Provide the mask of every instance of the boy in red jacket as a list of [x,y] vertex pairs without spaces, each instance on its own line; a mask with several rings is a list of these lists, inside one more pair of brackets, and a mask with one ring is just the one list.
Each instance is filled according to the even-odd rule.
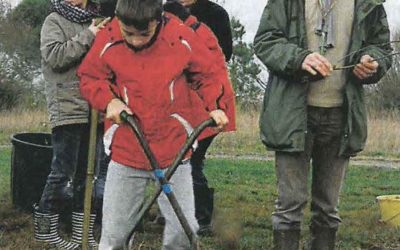
[[[154,178],[147,160],[136,138],[127,125],[121,123],[119,115],[124,110],[137,117],[151,148],[162,168],[167,168],[172,162],[187,137],[187,128],[196,126],[211,116],[217,122],[217,129],[222,130],[228,123],[228,118],[219,106],[219,100],[224,90],[222,84],[228,75],[217,73],[218,61],[209,60],[212,56],[206,46],[198,40],[192,30],[174,18],[168,18],[162,15],[162,0],[119,0],[116,7],[116,18],[97,36],[93,46],[78,70],[78,74],[81,79],[81,93],[93,107],[105,112],[108,119],[119,125],[112,125],[105,135],[110,139],[111,160],[109,167],[104,196],[102,236],[99,249],[118,249],[122,247],[132,221],[142,203],[147,182]],[[194,203],[190,162],[186,159],[171,179],[175,194],[190,224],[195,231],[198,227],[194,214]],[[166,225],[164,231],[163,249],[189,249],[189,242],[166,197],[162,194],[158,201],[161,210],[166,219]],[[194,89],[200,98],[192,94]],[[190,85],[186,77],[190,76]]]
[[[168,0],[163,7],[165,11],[173,14],[180,19],[197,34],[198,38],[207,46],[214,57],[213,60],[219,60],[220,74],[227,74],[227,68],[225,62],[231,57],[232,47],[232,42],[228,15],[224,9],[218,5],[207,0],[191,0],[187,1],[181,0]],[[198,235],[203,236],[212,235],[212,218],[214,206],[214,188],[210,188],[204,171],[206,158],[205,156],[208,149],[217,134],[218,133],[214,133],[198,141],[198,146],[191,156],[192,173],[195,202],[195,216],[199,225]],[[224,93],[219,100],[220,106],[226,107],[224,110],[229,120],[229,124],[225,128],[224,132],[235,131],[235,97],[232,86],[231,81],[225,81],[223,84]],[[219,14],[222,21],[218,20],[219,24],[215,23],[211,17]],[[189,12],[188,6],[193,13]],[[201,23],[198,18],[203,21]]]

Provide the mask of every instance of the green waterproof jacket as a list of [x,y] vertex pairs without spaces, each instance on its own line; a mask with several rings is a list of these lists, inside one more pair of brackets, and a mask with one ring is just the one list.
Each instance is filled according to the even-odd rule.
[[[261,139],[268,149],[276,151],[298,152],[304,150],[305,138],[307,131],[307,94],[311,75],[301,69],[301,65],[305,57],[313,51],[308,51],[305,21],[304,0],[269,0],[264,10],[258,30],[254,40],[255,53],[258,57],[269,69],[269,77],[267,89],[265,93],[260,120],[260,127]],[[368,54],[374,58],[378,58],[390,54],[392,50],[389,43],[390,35],[385,11],[383,5],[384,0],[355,0],[355,11],[350,42],[348,50],[350,55],[341,63],[345,65],[357,64],[362,56]],[[377,74],[370,78],[361,82],[352,73],[352,69],[348,69],[344,94],[344,105],[346,120],[344,124],[340,155],[347,156],[352,156],[363,149],[367,138],[367,116],[363,86],[363,84],[377,83],[391,66],[391,56],[379,61],[379,68]]]

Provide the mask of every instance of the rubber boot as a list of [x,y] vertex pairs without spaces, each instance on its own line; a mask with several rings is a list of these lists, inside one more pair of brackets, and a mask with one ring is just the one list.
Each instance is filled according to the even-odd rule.
[[59,222],[59,214],[42,213],[38,211],[37,207],[35,207],[33,216],[34,224],[34,236],[35,240],[48,243],[53,246],[59,249],[70,250],[78,249],[79,245],[78,244],[66,241],[61,238],[58,232]]
[[203,236],[212,236],[212,229],[211,222],[213,213],[214,201],[214,189],[206,186],[198,186],[194,185],[195,208],[195,216],[198,222],[199,226],[198,235]]
[[[78,212],[73,212],[72,215],[72,242],[73,242],[79,245],[82,245],[83,233],[83,231],[84,213]],[[96,242],[94,238],[93,232],[94,224],[96,218],[96,214],[91,214],[90,217],[89,230],[88,243],[90,248],[92,249],[96,249],[98,248],[98,244]]]
[[273,233],[273,249],[276,250],[298,250],[299,248],[300,234],[300,230],[274,230]]
[[335,244],[337,228],[333,228],[316,226],[312,226],[310,227],[311,235],[311,250],[334,250],[335,248]]

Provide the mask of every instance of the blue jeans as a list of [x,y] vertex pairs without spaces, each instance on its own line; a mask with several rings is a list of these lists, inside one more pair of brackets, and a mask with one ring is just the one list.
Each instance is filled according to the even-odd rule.
[[276,171],[278,187],[278,197],[272,217],[273,228],[276,230],[284,230],[299,229],[303,218],[303,210],[307,203],[308,192],[307,191],[310,166],[310,160],[312,160],[311,215],[312,213],[311,226],[325,227],[334,229],[338,227],[341,221],[337,208],[339,201],[339,195],[349,161],[348,157],[339,156],[339,152],[342,135],[343,121],[344,113],[341,108],[328,108],[308,107],[307,133],[304,152],[276,152]]
[[[47,213],[59,213],[72,204],[73,211],[83,211],[84,192],[85,186],[88,154],[89,132],[90,128],[88,124],[74,124],[72,125],[66,125],[55,127],[52,131],[52,136],[53,156],[51,166],[51,171],[47,179],[39,204],[39,211]],[[98,140],[96,151],[97,159],[96,181],[94,193],[95,199],[94,206],[98,208],[101,202],[104,190],[105,175],[107,170],[108,160],[104,153],[104,148],[102,145],[102,139],[103,129],[100,125],[97,132]]]

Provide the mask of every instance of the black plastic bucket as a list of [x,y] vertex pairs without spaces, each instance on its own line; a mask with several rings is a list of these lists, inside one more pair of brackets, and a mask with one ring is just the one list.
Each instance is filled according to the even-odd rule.
[[32,211],[32,205],[38,202],[40,198],[50,170],[52,155],[51,134],[45,133],[20,133],[11,136],[11,141],[13,145],[12,149],[11,164],[11,182],[12,202],[15,207],[27,211]]

